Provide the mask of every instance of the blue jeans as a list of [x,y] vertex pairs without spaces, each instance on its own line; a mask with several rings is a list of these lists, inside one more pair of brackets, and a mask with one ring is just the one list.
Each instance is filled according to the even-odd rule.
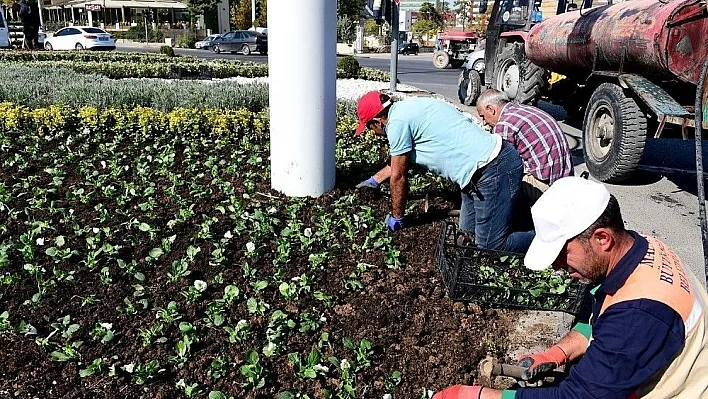
[[470,184],[462,190],[462,201],[460,219],[460,227],[463,231],[474,232],[476,245],[482,248],[501,251],[525,253],[528,249],[535,235],[535,231],[523,232],[512,232],[510,227],[515,204],[523,174],[523,165],[519,154],[511,144],[505,141],[498,156],[474,175]]

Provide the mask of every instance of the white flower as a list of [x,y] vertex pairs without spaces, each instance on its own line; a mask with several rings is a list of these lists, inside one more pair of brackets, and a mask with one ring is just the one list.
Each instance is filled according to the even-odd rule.
[[99,228],[94,227],[92,230],[92,231],[94,234],[98,234],[100,230],[99,229]]
[[383,399],[393,399],[393,396],[390,394],[384,394],[383,397]]
[[130,363],[123,366],[120,368],[122,369],[128,373],[132,374],[135,366],[134,363]]
[[195,280],[194,282],[194,286],[196,290],[200,292],[204,292],[207,288],[207,284],[205,281],[199,280]]
[[323,365],[317,364],[314,367],[314,368],[316,371],[320,371],[325,373],[329,372],[329,368]]
[[105,329],[110,330],[112,329],[112,323],[99,323],[99,325]]
[[304,233],[305,236],[307,237],[311,237],[312,235],[312,229],[308,227],[309,228],[305,228]]
[[227,231],[224,235],[225,238],[230,239],[234,236],[232,234],[231,231]]
[[101,161],[101,165],[104,170],[107,166],[107,165],[106,161]]
[[256,248],[254,243],[252,242],[248,242],[246,245],[248,252],[253,252],[255,249]]
[[273,207],[269,208],[268,212],[272,214],[273,214],[277,213],[277,209],[276,207]]
[[44,240],[45,242],[44,238],[37,238],[36,240],[36,244],[40,246],[43,246],[44,244]]

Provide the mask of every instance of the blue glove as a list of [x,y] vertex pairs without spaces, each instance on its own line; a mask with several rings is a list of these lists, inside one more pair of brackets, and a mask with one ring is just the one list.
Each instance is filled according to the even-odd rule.
[[403,228],[403,217],[393,217],[392,215],[388,215],[390,216],[387,216],[386,222],[390,230],[395,232]]
[[360,183],[356,186],[356,189],[367,188],[376,188],[381,184],[375,180],[373,176],[367,180]]

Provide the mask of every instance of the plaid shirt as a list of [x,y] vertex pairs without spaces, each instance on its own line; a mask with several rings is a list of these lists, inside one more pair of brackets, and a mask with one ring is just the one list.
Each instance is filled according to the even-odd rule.
[[503,139],[511,143],[518,151],[523,159],[525,170],[537,179],[551,184],[558,179],[572,175],[573,167],[569,147],[565,136],[557,122],[547,113],[537,108],[516,103],[508,103],[502,110],[499,121],[495,127],[493,133],[500,135]]

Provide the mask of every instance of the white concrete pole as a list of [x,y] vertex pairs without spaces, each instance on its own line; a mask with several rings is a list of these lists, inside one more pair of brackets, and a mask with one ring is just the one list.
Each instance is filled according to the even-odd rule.
[[256,16],[256,1],[258,0],[252,0],[252,27],[255,31],[256,24],[255,26]]
[[[334,188],[335,178],[336,79],[336,0],[268,0],[269,90],[271,142],[271,182],[273,189],[294,197],[319,196]],[[300,46],[293,46],[293,33],[301,30],[303,26],[311,28],[306,52],[302,52]]]

